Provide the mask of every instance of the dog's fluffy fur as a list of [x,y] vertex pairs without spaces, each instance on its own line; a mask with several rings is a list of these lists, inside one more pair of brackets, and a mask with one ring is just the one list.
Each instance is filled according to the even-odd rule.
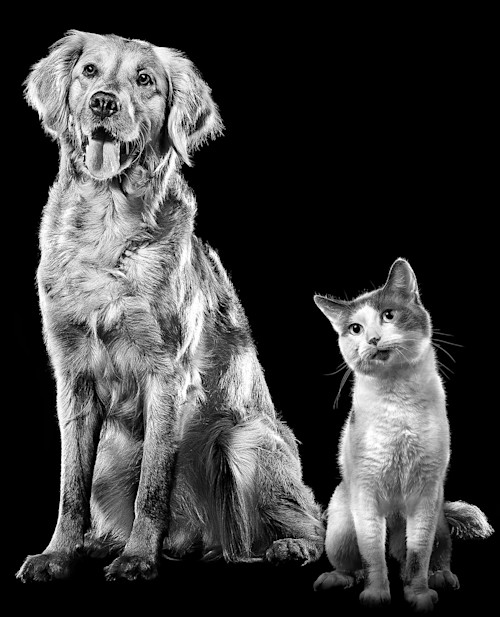
[[180,558],[198,550],[205,557],[223,556],[226,560],[313,561],[322,554],[324,533],[319,506],[303,482],[297,444],[291,430],[276,415],[241,304],[216,253],[192,234],[197,203],[179,172],[182,163],[190,164],[192,150],[221,132],[222,124],[210,90],[190,61],[180,52],[141,41],[72,31],[52,46],[49,55],[34,66],[26,83],[27,101],[39,112],[45,130],[60,143],[60,170],[43,215],[38,283],[45,338],[57,382],[57,406],[62,446],[61,494],[58,520],[51,542],[42,554],[28,557],[18,574],[23,581],[67,577],[82,548],[89,552],[120,551],[105,573],[108,579],[154,578],[161,550]]

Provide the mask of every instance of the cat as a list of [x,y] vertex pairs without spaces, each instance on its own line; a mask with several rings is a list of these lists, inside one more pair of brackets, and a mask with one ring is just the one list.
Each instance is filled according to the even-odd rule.
[[417,611],[430,611],[438,598],[437,588],[459,588],[458,577],[450,571],[451,549],[450,524],[467,537],[487,537],[493,531],[481,509],[463,502],[444,502],[443,490],[450,454],[450,436],[444,388],[438,370],[432,339],[431,317],[421,302],[415,274],[407,260],[399,258],[392,265],[385,286],[348,301],[315,295],[315,303],[326,316],[339,336],[338,342],[344,360],[354,375],[351,410],[342,432],[338,458],[342,480],[335,490],[328,507],[325,547],[328,559],[335,569],[321,575],[313,585],[316,590],[350,586],[364,579],[360,600],[363,605],[376,606],[391,602],[385,551],[387,533],[390,554],[400,561],[405,600]]

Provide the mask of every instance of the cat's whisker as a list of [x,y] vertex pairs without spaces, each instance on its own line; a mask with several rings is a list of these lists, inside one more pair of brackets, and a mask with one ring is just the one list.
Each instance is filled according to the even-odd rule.
[[339,365],[338,365],[337,369],[330,373],[325,373],[324,376],[332,376],[337,374],[347,367],[347,366],[346,362],[343,362]]
[[435,328],[433,328],[433,331],[437,333],[441,336],[455,337],[453,336],[455,335],[448,333],[447,333],[439,329]]
[[441,345],[436,342],[435,341],[432,341],[432,345],[436,348],[440,349],[443,352],[455,363],[456,361],[452,355]]
[[444,340],[439,338],[433,337],[432,341],[436,341],[446,345],[450,345],[456,347],[464,347],[464,346],[458,343],[450,342],[452,341]]
[[401,355],[406,362],[409,362],[408,358],[406,357],[399,347],[394,347],[393,349]]
[[348,367],[342,378],[334,403],[333,407],[334,409],[338,408],[338,404],[340,399],[341,392],[352,371],[353,370]]
[[450,379],[450,375],[446,374],[449,373],[454,374],[454,371],[449,367],[442,362],[438,360],[437,359],[437,364],[439,368],[439,370],[442,375],[446,380]]

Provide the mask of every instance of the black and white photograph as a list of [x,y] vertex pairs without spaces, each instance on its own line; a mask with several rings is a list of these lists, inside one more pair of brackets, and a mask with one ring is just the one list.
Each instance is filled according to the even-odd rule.
[[4,180],[7,190],[7,282],[4,293],[6,429],[4,433],[4,533],[8,541],[3,580],[18,615],[41,609],[50,614],[182,613],[280,615],[388,615],[484,613],[494,600],[499,518],[497,487],[497,286],[498,119],[494,101],[497,41],[491,14],[479,11],[401,12],[385,8],[303,9],[148,6],[123,7],[16,10],[11,25],[22,41],[9,44],[9,97]]

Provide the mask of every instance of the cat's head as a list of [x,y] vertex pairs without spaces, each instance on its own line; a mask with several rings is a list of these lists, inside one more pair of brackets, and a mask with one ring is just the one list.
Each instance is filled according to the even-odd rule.
[[344,359],[349,367],[356,372],[370,375],[382,373],[406,365],[416,364],[431,344],[431,335],[432,331],[430,315],[421,304],[415,274],[407,261],[399,257],[393,264],[384,287],[365,293],[350,301],[346,301],[318,295],[314,297],[315,303],[326,316],[339,336],[339,346]]

